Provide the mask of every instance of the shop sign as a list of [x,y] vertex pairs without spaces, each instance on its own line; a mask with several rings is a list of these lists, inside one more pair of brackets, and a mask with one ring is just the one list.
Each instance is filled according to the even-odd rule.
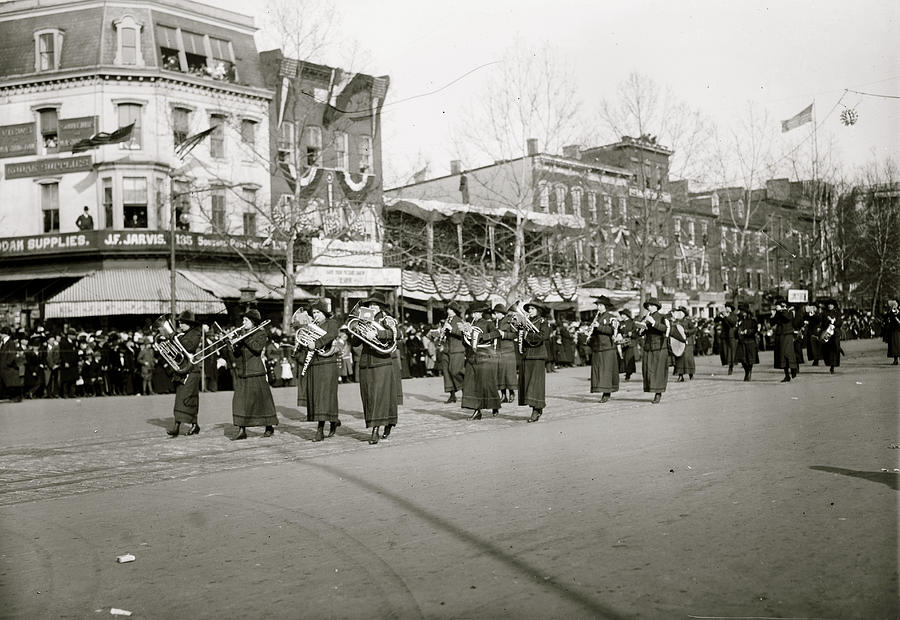
[[89,138],[98,132],[96,130],[97,120],[97,116],[90,116],[68,119],[59,119],[58,123],[59,141],[59,151],[70,151],[72,146],[82,139]]
[[92,165],[92,159],[91,155],[62,158],[45,159],[26,162],[11,163],[5,165],[5,175],[7,179],[11,179],[32,177],[56,174],[78,172],[90,170]]
[[9,157],[15,157],[36,154],[35,123],[23,123],[12,125],[0,126],[0,158]]
[[808,303],[808,290],[804,289],[788,289],[788,303]]
[[383,266],[382,243],[373,241],[345,241],[337,239],[324,239],[312,238],[311,243],[312,263],[318,265],[378,267]]
[[320,285],[339,288],[344,287],[399,287],[401,283],[401,270],[397,268],[366,268],[348,267],[308,265],[297,268],[296,273],[296,280],[299,285]]

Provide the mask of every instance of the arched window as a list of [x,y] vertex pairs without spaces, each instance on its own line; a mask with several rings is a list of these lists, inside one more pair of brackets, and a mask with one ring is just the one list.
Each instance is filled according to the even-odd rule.
[[60,62],[61,50],[63,42],[63,32],[57,29],[44,29],[34,32],[35,67],[35,71],[51,71],[60,69]]
[[581,187],[573,187],[571,190],[571,197],[573,213],[576,215],[581,215],[582,203],[582,195],[583,191]]
[[131,15],[126,15],[123,17],[113,22],[116,31],[117,45],[117,52],[113,63],[119,65],[127,65],[144,66],[145,64],[141,50],[141,36],[142,25],[135,21]]

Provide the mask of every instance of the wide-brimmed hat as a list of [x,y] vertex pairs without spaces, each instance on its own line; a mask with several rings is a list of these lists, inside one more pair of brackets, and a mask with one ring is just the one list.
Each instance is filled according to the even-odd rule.
[[596,305],[603,304],[608,310],[614,307],[613,303],[608,297],[604,295],[598,296],[592,296]]
[[177,321],[186,323],[195,324],[197,323],[194,313],[190,310],[184,310],[177,316]]
[[367,305],[374,303],[379,305],[384,308],[387,308],[389,305],[385,297],[384,293],[380,292],[375,292],[365,299],[363,303]]
[[644,302],[643,307],[645,310],[650,308],[647,307],[650,305],[654,305],[659,309],[663,308],[662,307],[662,306],[658,299],[654,298],[649,298]]
[[463,316],[463,311],[460,305],[456,302],[452,302],[447,305],[447,309],[455,312],[457,316]]
[[328,305],[324,299],[320,299],[311,303],[308,310],[318,310],[323,313],[327,317],[331,317],[332,313],[329,308]]
[[680,307],[675,308],[675,310],[682,312],[686,317],[690,315],[690,313],[687,307],[683,306],[678,306]]
[[545,316],[547,312],[547,307],[540,303],[535,301],[536,302],[528,302],[523,305],[523,309],[527,311],[530,307],[534,307],[538,311],[541,316]]
[[261,321],[261,315],[258,310],[254,308],[250,308],[243,313],[241,316],[250,319],[257,326]]
[[627,316],[628,318],[632,318],[632,314],[631,311],[626,308],[623,308],[619,310],[619,314]]
[[775,297],[772,302],[773,305],[786,305],[787,302],[785,298],[778,296],[780,297]]
[[483,315],[491,312],[491,308],[489,304],[484,302],[475,302],[469,309],[469,314],[473,313],[478,312]]
[[734,310],[736,309],[734,303],[730,301],[726,301],[724,305],[725,308],[731,308],[729,309]]
[[833,305],[837,308],[839,306],[838,302],[834,299],[830,298],[828,298],[821,300],[821,304],[822,303],[827,306],[828,304]]
[[502,303],[498,303],[493,306],[492,313],[497,313],[506,314],[508,311],[507,306]]

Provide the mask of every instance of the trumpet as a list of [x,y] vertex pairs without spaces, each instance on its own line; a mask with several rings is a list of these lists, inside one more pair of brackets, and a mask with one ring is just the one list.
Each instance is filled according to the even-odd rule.
[[169,365],[175,371],[182,374],[189,372],[194,365],[218,352],[222,348],[228,344],[233,345],[268,325],[270,321],[266,320],[251,329],[247,330],[242,327],[238,327],[226,332],[217,323],[213,324],[220,333],[214,341],[204,346],[195,353],[188,352],[181,343],[174,327],[168,317],[164,315],[157,318],[152,325],[158,334],[152,346]]

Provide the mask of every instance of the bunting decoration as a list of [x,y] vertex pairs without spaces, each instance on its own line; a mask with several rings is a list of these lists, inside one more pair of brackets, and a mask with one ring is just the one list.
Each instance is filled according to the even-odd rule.
[[218,125],[215,125],[203,131],[186,138],[175,147],[175,154],[179,159],[183,159],[199,144],[208,136],[217,129]]
[[98,132],[89,138],[83,139],[75,143],[72,147],[72,152],[77,153],[84,152],[104,145],[121,143],[130,141],[135,124],[135,122],[127,126],[119,128],[111,133],[103,132]]

